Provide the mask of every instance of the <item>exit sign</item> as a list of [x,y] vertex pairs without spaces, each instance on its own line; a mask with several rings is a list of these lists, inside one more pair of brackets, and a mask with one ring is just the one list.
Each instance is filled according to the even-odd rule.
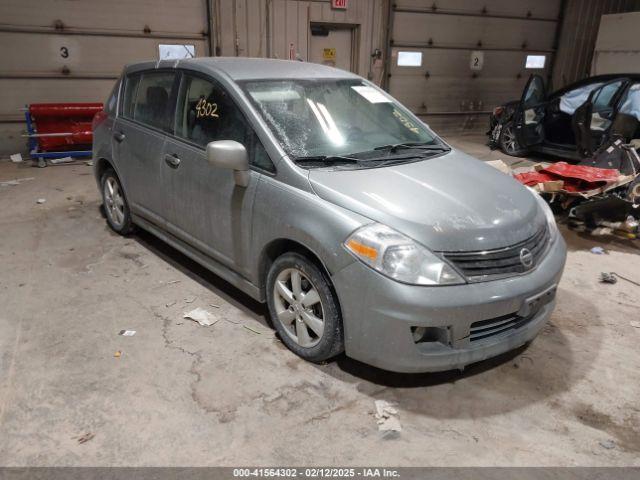
[[332,8],[337,9],[341,9],[346,10],[347,8],[347,0],[332,0]]

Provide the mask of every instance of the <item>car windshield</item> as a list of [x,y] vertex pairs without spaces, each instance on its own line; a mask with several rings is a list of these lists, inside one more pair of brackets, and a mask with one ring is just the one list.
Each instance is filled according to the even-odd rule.
[[289,156],[295,159],[302,158],[348,156],[369,151],[377,157],[383,156],[385,148],[394,151],[399,147],[416,149],[420,146],[443,145],[421,122],[415,120],[407,110],[385,93],[359,80],[296,80],[265,80],[244,82],[242,86]]

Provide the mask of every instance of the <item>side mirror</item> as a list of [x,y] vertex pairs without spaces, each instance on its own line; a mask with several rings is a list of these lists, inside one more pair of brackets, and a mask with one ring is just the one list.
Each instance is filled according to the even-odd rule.
[[234,171],[234,177],[236,185],[243,187],[247,187],[249,182],[249,166],[248,155],[245,147],[238,142],[231,140],[222,140],[218,141],[213,141],[208,143],[206,148],[207,160],[214,167],[230,169]]

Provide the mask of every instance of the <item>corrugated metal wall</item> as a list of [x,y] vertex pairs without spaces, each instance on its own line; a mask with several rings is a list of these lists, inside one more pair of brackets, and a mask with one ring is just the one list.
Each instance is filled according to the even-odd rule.
[[603,15],[599,27],[591,68],[591,75],[614,73],[640,72],[640,35],[638,35],[638,26],[640,26],[640,12],[627,12],[629,13]]
[[312,22],[350,25],[356,27],[357,43],[357,73],[365,77],[369,76],[372,62],[371,57],[373,49],[383,49],[386,7],[384,0],[349,0],[347,10],[332,10],[330,0],[214,0],[214,6],[216,51],[218,55],[229,56],[266,57],[288,59],[290,50],[292,46],[300,60],[308,61],[308,50],[310,38],[310,26]]
[[560,41],[553,71],[553,88],[557,89],[567,84],[583,78],[589,75],[600,19],[603,14],[627,12],[640,9],[640,1],[636,0],[566,0],[566,5],[562,23]]
[[[481,131],[487,127],[487,111],[505,101],[519,98],[530,72],[547,75],[553,50],[561,4],[560,0],[488,0],[481,2],[458,0],[397,0],[392,12],[393,24],[391,34],[390,76],[388,80],[389,91],[438,131],[457,133]],[[422,67],[397,66],[398,51],[422,51]],[[525,70],[526,56],[532,54],[547,55],[545,69]],[[472,51],[481,51],[484,57],[484,64],[481,70],[471,70],[471,55]]]
[[[5,48],[0,73],[0,153],[24,150],[25,141],[18,135],[24,127],[19,109],[27,103],[69,101],[103,101],[124,63],[157,58],[158,43],[190,43],[196,45],[196,55],[207,55],[211,43],[217,55],[289,58],[292,49],[301,60],[308,60],[311,22],[347,25],[355,31],[354,63],[357,74],[376,80],[384,78],[389,90],[440,132],[480,132],[486,127],[487,111],[497,104],[519,97],[530,71],[523,68],[527,54],[544,54],[549,56],[545,69],[535,71],[546,75],[550,73],[551,59],[555,56],[553,78],[556,87],[583,77],[589,70],[600,14],[640,9],[640,0],[487,0],[349,0],[347,10],[333,10],[329,0],[4,0],[0,4],[0,41]],[[422,51],[422,67],[397,67],[397,51]],[[483,51],[484,63],[482,70],[472,71],[470,67],[471,51]],[[377,48],[388,57],[384,72],[371,56]],[[562,10],[564,14],[558,50],[556,55],[558,20]],[[209,10],[212,14],[213,39],[207,38]],[[68,56],[60,55],[64,46]]]
[[0,43],[3,47],[2,63],[0,67],[0,153],[12,153],[26,150],[26,140],[19,135],[24,128],[24,118],[20,111],[25,104],[43,102],[100,102],[105,100],[124,64],[137,61],[158,58],[158,43],[194,44],[197,55],[208,55],[206,0],[3,0],[0,4]]

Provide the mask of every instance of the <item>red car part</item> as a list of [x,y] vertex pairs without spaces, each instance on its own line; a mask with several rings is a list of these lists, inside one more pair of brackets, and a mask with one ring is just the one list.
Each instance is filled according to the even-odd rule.
[[515,178],[523,184],[531,186],[549,181],[562,180],[564,183],[563,189],[569,192],[581,192],[588,191],[604,187],[611,183],[616,182],[620,176],[620,172],[616,169],[606,169],[581,165],[572,165],[565,162],[559,162],[534,172],[527,172],[515,175]]
[[35,124],[36,132],[29,135],[36,139],[38,151],[43,152],[80,150],[91,146],[93,134],[92,129],[92,120],[95,114],[103,110],[103,103],[50,103],[46,104],[32,104],[27,107],[32,120]]

